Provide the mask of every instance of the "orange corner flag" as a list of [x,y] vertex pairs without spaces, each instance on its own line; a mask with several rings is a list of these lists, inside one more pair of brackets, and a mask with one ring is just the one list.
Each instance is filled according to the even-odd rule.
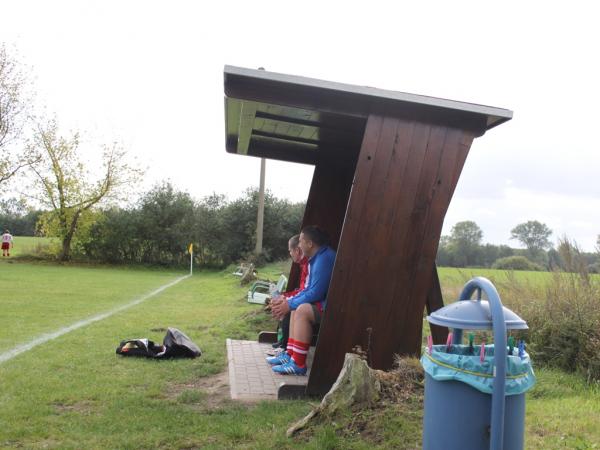
[[188,248],[188,252],[191,254],[193,251],[193,243],[190,243],[190,244]]

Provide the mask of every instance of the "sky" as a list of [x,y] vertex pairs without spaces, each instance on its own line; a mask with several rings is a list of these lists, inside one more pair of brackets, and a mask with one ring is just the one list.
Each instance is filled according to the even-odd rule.
[[[0,1],[0,39],[29,70],[36,95],[35,109],[56,117],[63,131],[78,130],[85,136],[82,151],[88,160],[97,159],[102,143],[118,141],[147,169],[141,191],[165,179],[197,198],[216,192],[236,198],[249,186],[258,186],[260,159],[225,153],[223,68],[226,64],[412,93],[505,108],[514,111],[514,119],[475,139],[445,219],[443,234],[448,234],[457,221],[474,220],[484,232],[483,242],[519,246],[510,236],[510,230],[526,220],[539,220],[553,229],[552,241],[565,235],[592,252],[600,231],[600,157],[596,115],[600,99],[598,53],[600,38],[595,2],[373,1],[369,2],[308,0],[302,2],[258,1],[199,2],[195,1]],[[299,202],[307,199],[313,167],[268,160],[265,184],[275,195]]]

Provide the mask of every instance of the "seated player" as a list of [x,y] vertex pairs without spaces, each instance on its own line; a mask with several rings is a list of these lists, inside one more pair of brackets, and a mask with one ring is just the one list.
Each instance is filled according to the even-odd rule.
[[[271,308],[274,303],[282,302],[296,295],[304,289],[308,273],[308,260],[303,254],[299,246],[299,235],[295,235],[288,240],[288,248],[292,261],[300,265],[300,281],[297,289],[285,293],[276,298],[271,301]],[[280,353],[280,351],[284,351],[287,347],[289,335],[289,329],[291,316],[291,312],[288,312],[282,320],[280,320],[279,327],[282,331],[282,339],[272,346],[276,348],[276,353],[271,353],[272,355]]]
[[308,259],[308,280],[303,290],[285,301],[274,304],[272,308],[273,315],[278,318],[282,318],[291,310],[290,331],[290,336],[288,340],[287,351],[278,356],[267,358],[267,362],[273,366],[273,371],[282,374],[305,375],[307,371],[306,360],[312,337],[313,325],[320,323],[321,319],[326,307],[326,297],[332,273],[336,255],[334,250],[328,245],[328,239],[326,233],[321,229],[315,226],[309,226],[304,228],[300,234],[299,245],[303,253]]

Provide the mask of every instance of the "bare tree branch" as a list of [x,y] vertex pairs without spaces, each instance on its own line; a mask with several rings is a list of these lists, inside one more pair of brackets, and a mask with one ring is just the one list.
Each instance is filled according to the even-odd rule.
[[16,144],[21,136],[21,132],[28,119],[27,106],[30,102],[26,89],[28,82],[17,61],[9,55],[4,45],[0,45],[0,185],[13,177],[24,168],[36,162],[35,158],[23,151]]

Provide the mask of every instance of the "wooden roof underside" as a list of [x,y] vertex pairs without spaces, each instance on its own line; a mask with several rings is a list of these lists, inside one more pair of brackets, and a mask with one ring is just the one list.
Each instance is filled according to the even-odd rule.
[[491,128],[511,119],[513,113],[509,110],[405,93],[351,85],[263,71],[226,66],[225,71],[226,148],[228,152],[295,162],[315,164],[321,153],[334,152],[338,157],[344,157],[344,151],[354,155],[361,142],[367,117],[372,113],[397,116],[430,123],[441,123],[475,131],[479,136]]

